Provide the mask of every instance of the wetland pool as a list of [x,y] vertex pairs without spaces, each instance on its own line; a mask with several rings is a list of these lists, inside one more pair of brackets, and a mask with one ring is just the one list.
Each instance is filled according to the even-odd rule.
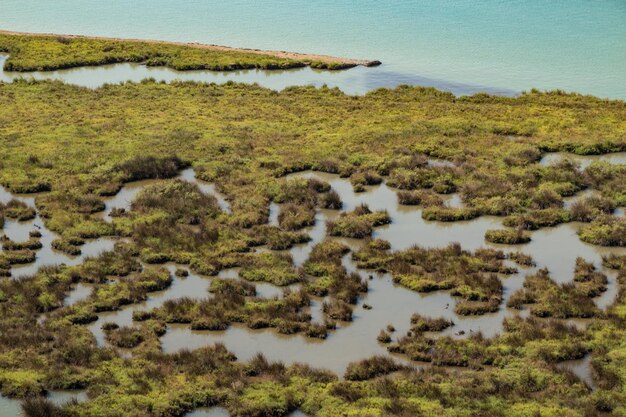
[[[395,189],[386,185],[368,186],[364,192],[354,192],[351,182],[336,175],[309,171],[288,175],[285,180],[297,178],[315,178],[327,182],[343,201],[343,210],[318,209],[314,226],[303,229],[311,238],[309,242],[295,245],[286,251],[292,255],[295,266],[303,265],[315,245],[326,238],[326,223],[349,210],[366,203],[372,210],[387,210],[392,223],[374,229],[373,237],[388,240],[393,250],[402,250],[415,245],[426,247],[442,247],[457,241],[463,249],[471,250],[486,247],[512,252],[520,251],[532,256],[537,265],[530,267],[517,267],[518,272],[509,276],[499,275],[503,285],[503,300],[497,312],[478,316],[458,316],[453,312],[457,301],[448,291],[418,293],[395,284],[390,274],[357,269],[350,252],[342,258],[342,263],[348,272],[355,272],[368,281],[369,290],[359,298],[351,322],[338,322],[337,329],[330,332],[325,340],[310,338],[300,334],[283,336],[272,329],[254,330],[236,323],[223,331],[196,331],[184,324],[170,324],[160,340],[163,351],[167,353],[196,348],[221,342],[243,362],[261,352],[269,359],[289,364],[298,362],[330,370],[342,376],[349,363],[377,355],[390,355],[398,361],[417,368],[431,365],[410,361],[402,356],[388,353],[385,345],[376,341],[377,334],[390,323],[396,330],[392,334],[393,339],[406,334],[410,327],[410,318],[415,313],[432,317],[445,317],[455,324],[440,334],[455,337],[466,337],[478,331],[489,338],[501,332],[503,318],[529,315],[528,309],[515,310],[505,307],[509,296],[523,285],[525,276],[545,267],[550,271],[552,279],[559,283],[572,282],[576,257],[581,257],[606,274],[609,280],[607,290],[594,300],[599,308],[606,308],[614,301],[618,290],[615,272],[602,267],[602,255],[626,253],[626,249],[595,246],[584,243],[576,236],[580,223],[568,223],[531,232],[531,242],[521,245],[499,245],[486,242],[484,236],[486,230],[503,227],[501,217],[484,216],[473,220],[447,223],[421,219],[422,207],[399,205]],[[98,320],[88,325],[100,347],[107,345],[102,328],[103,323],[114,322],[121,326],[133,326],[133,312],[154,309],[167,301],[184,297],[197,298],[213,297],[208,291],[212,278],[190,272],[187,277],[177,277],[174,273],[180,265],[166,264],[173,278],[172,286],[162,291],[150,293],[146,302],[124,306],[117,311],[98,313]],[[30,231],[36,228],[42,232],[43,248],[37,251],[37,259],[33,264],[19,265],[12,269],[13,280],[31,274],[44,265],[64,263],[71,265],[80,263],[85,258],[113,248],[115,238],[94,239],[81,247],[83,253],[77,257],[69,257],[52,249],[49,244],[57,235],[46,228],[38,214],[34,220],[22,222],[7,219],[2,233],[16,241],[26,240]],[[115,196],[105,199],[105,210],[100,214],[108,221],[113,221],[109,215],[113,208],[132,209],[132,202],[139,192],[155,180],[127,183]],[[198,180],[192,168],[181,171],[177,178],[196,183],[203,193],[214,195],[225,214],[230,212],[230,205],[226,196],[217,193],[215,186]],[[579,361],[571,361],[564,365],[592,387],[590,355]],[[63,304],[71,305],[91,297],[93,286],[78,282],[67,295]],[[258,298],[281,298],[284,289],[268,283],[255,283]],[[308,310],[314,322],[323,322],[322,306],[325,298],[313,297]],[[35,208],[35,196],[14,195],[0,187],[0,201],[5,203],[15,198]],[[19,402],[0,397],[0,414],[10,416],[19,410]],[[189,416],[228,416],[226,409],[215,408],[194,410]],[[463,207],[463,202],[458,194],[444,196],[445,204],[452,207]],[[269,223],[277,226],[281,204],[271,203]],[[363,243],[362,239],[330,238],[339,240],[356,252]],[[86,399],[83,393],[50,393],[54,401],[78,395],[80,401]],[[235,279],[239,277],[237,268],[221,270],[217,277]],[[565,206],[575,199],[594,192],[586,190],[567,200]],[[622,163],[621,156],[614,155],[607,157],[611,163]],[[585,327],[586,320],[568,320],[574,324]],[[132,350],[120,350],[121,355],[132,355]],[[292,284],[289,289],[297,289],[300,284]]]

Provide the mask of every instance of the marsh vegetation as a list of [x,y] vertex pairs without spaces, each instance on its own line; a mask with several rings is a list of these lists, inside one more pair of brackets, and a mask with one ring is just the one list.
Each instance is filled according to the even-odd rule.
[[338,70],[354,67],[358,64],[351,60],[333,59],[326,57],[315,58],[304,56],[284,57],[277,53],[209,46],[132,40],[45,35],[31,35],[7,33],[0,33],[0,52],[10,53],[11,57],[5,62],[5,71],[46,71],[85,66],[93,66],[124,62],[142,62],[149,66],[163,66],[182,71],[199,70],[227,71],[256,68],[273,70],[295,68],[306,66],[319,69]]
[[[557,151],[583,155],[625,151],[625,103],[567,94],[533,92],[514,98],[486,96],[459,97],[429,89],[403,87],[352,98],[334,89],[291,88],[279,93],[256,86],[142,82],[85,90],[56,82],[18,82],[0,85],[0,134],[7,143],[0,168],[0,181],[7,189],[0,208],[5,236],[0,260],[0,393],[24,400],[25,412],[84,416],[180,416],[198,407],[222,405],[234,416],[285,416],[297,409],[308,415],[558,415],[589,416],[624,413],[625,269],[622,222],[612,211],[626,204],[625,166],[599,159],[583,167],[567,156],[546,164],[541,155]],[[40,398],[52,389],[87,389],[88,401],[55,406]],[[594,389],[559,364],[589,357]],[[16,274],[19,265],[46,258],[53,247],[56,266],[39,264],[32,274]],[[88,246],[107,238],[116,242],[95,257]],[[196,349],[172,348],[172,339],[181,334]],[[38,191],[31,206],[16,194]],[[569,205],[566,201],[586,190],[595,193]],[[84,296],[70,297],[82,284],[92,288]],[[110,202],[118,195],[131,196],[121,207]],[[597,301],[608,292],[614,296],[602,309]],[[317,179],[299,175],[308,169],[320,173]],[[179,174],[192,166],[193,179]],[[270,206],[278,210],[270,225]],[[131,194],[132,181],[143,181]]]

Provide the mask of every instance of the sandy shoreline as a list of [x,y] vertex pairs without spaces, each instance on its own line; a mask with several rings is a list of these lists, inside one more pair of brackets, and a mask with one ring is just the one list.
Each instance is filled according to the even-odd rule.
[[212,44],[207,44],[188,42],[190,43],[170,41],[127,38],[119,38],[92,36],[75,35],[48,33],[38,33],[9,31],[0,29],[0,34],[13,35],[40,36],[59,36],[69,38],[135,42],[182,46],[189,47],[222,51],[242,52],[251,53],[262,55],[268,55],[280,58],[297,60],[310,62],[317,61],[327,63],[349,65],[353,66],[360,65],[368,67],[380,65],[380,61],[374,60],[365,60],[337,57],[327,55],[309,54],[285,51],[265,50],[258,49],[238,48]]

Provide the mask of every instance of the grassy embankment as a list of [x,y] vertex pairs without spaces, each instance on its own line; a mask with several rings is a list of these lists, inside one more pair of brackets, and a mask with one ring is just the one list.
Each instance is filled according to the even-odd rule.
[[177,70],[208,70],[225,71],[247,69],[287,69],[308,66],[313,68],[335,70],[351,68],[357,65],[376,65],[372,62],[304,54],[231,48],[212,45],[188,44],[160,41],[125,40],[121,39],[54,35],[20,34],[0,31],[0,51],[11,55],[5,63],[4,69],[8,71],[44,71],[127,62],[136,63],[144,62],[149,66],[164,66]]

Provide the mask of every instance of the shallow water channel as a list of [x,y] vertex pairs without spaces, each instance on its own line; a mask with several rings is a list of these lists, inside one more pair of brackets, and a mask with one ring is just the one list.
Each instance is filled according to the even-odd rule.
[[[107,84],[115,84],[128,81],[139,82],[148,78],[166,82],[181,81],[190,81],[223,84],[229,81],[251,84],[255,83],[267,88],[279,91],[291,86],[320,86],[338,87],[348,95],[361,95],[378,88],[392,88],[402,84],[432,87],[451,92],[456,95],[469,95],[481,92],[511,96],[517,94],[515,90],[452,82],[391,71],[384,66],[368,68],[361,66],[339,71],[318,70],[307,67],[284,70],[257,70],[217,71],[200,70],[178,71],[165,67],[152,67],[136,63],[119,63],[107,65],[80,67],[53,71],[13,72],[0,70],[0,82],[11,82],[16,78],[42,80],[59,80],[66,83],[91,88],[97,88]],[[0,53],[0,68],[3,68],[8,55]]]

